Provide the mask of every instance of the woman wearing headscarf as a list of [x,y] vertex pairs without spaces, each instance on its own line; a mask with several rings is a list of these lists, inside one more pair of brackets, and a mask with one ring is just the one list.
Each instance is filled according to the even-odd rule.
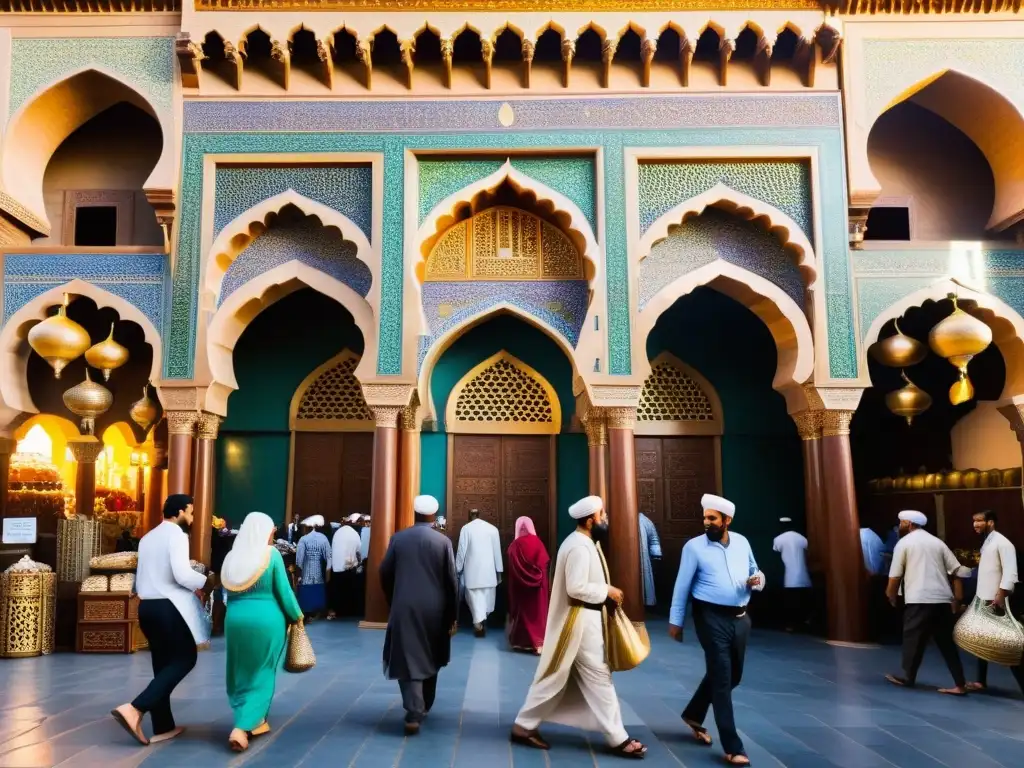
[[249,737],[265,734],[270,730],[267,717],[274,694],[277,673],[282,664],[286,646],[286,625],[303,621],[302,612],[292,590],[281,554],[273,545],[276,525],[268,515],[254,511],[245,518],[231,550],[225,558],[220,580],[227,593],[227,610],[225,624],[226,648],[226,682],[229,701],[234,713],[234,726],[228,743],[235,752],[247,750]]
[[526,516],[517,519],[515,527],[515,538],[508,550],[509,608],[508,639],[513,649],[531,652],[540,655],[543,647],[548,610],[549,591],[548,568],[550,559],[540,538],[536,535],[534,522]]

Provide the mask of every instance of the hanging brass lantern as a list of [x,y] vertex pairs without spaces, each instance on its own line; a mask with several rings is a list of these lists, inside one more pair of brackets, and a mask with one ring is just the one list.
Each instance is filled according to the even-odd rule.
[[66,316],[66,308],[69,303],[69,296],[65,293],[62,305],[58,308],[58,313],[45,319],[31,328],[28,333],[28,340],[30,347],[50,364],[54,371],[55,378],[59,379],[62,371],[68,363],[76,359],[87,350],[91,342],[86,330],[80,325]]
[[966,402],[974,397],[974,389],[967,374],[967,367],[972,358],[986,349],[992,342],[992,332],[987,324],[960,309],[955,295],[950,294],[949,298],[953,301],[954,311],[948,316],[933,327],[929,335],[929,344],[936,353],[947,360],[959,370],[959,379],[950,387],[949,396],[951,404],[956,405]]
[[100,384],[92,382],[87,367],[84,381],[66,391],[63,396],[63,400],[69,411],[82,418],[81,427],[83,433],[87,435],[93,435],[95,427],[95,418],[104,413],[112,406],[113,396],[110,391]]
[[105,340],[90,347],[85,353],[86,362],[91,366],[102,371],[105,381],[109,381],[111,372],[125,364],[129,358],[129,350],[113,339],[114,324],[112,323],[109,335]]
[[869,347],[869,354],[879,363],[888,367],[899,368],[911,367],[921,362],[927,354],[927,348],[919,341],[902,333],[896,320],[895,322],[896,334],[876,342]]
[[888,393],[885,398],[886,405],[891,412],[906,419],[908,425],[911,425],[914,418],[928,410],[932,403],[931,396],[911,382],[903,371],[900,376],[906,384],[901,389]]
[[131,419],[135,423],[142,429],[144,433],[148,431],[155,421],[158,413],[157,407],[153,400],[148,396],[148,385],[143,388],[143,397],[139,400],[132,404],[129,414]]

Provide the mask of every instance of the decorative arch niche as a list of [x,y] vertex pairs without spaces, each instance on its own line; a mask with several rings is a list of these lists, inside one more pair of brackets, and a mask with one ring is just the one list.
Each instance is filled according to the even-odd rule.
[[376,422],[365,401],[360,383],[354,373],[361,359],[359,355],[346,349],[312,371],[297,388],[290,405],[289,422],[291,431],[334,432],[374,432]]
[[715,389],[705,377],[669,352],[662,352],[651,363],[651,373],[645,380],[641,392],[635,429],[636,435],[693,436],[721,436],[724,431],[724,420],[721,402]]

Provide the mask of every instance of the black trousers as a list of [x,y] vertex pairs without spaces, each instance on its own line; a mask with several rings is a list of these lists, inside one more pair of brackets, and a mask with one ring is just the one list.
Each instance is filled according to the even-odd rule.
[[725,608],[693,600],[693,614],[697,635],[705,654],[706,674],[681,715],[685,720],[701,723],[706,719],[709,707],[713,707],[721,745],[727,755],[745,754],[743,744],[736,730],[731,692],[741,682],[746,647],[750,632],[751,623],[749,615],[736,616],[737,608]]
[[916,682],[916,678],[929,639],[934,639],[954,680],[955,685],[961,687],[966,684],[963,666],[953,639],[953,629],[955,625],[955,618],[948,603],[937,604],[908,604],[904,606],[903,631],[902,664],[906,680],[912,684]]
[[783,593],[783,605],[785,628],[791,630],[804,626],[810,619],[813,595],[811,588],[784,588]]
[[327,585],[328,597],[328,606],[340,617],[362,616],[362,602],[361,589],[363,585],[363,578],[354,568],[346,571],[332,573],[330,581]]
[[149,644],[154,678],[143,692],[137,696],[132,705],[142,713],[150,712],[154,735],[165,733],[176,728],[169,701],[171,693],[197,664],[197,650],[195,640],[187,624],[171,601],[166,599],[148,599],[139,602],[139,625]]
[[[988,662],[978,658],[977,667],[977,682],[987,687]],[[1024,694],[1024,665],[1017,666],[1009,667],[1011,673],[1014,677]]]
[[437,681],[437,675],[422,681],[400,680],[399,684],[403,702],[403,707],[406,711],[405,722],[421,722],[432,707],[435,701]]

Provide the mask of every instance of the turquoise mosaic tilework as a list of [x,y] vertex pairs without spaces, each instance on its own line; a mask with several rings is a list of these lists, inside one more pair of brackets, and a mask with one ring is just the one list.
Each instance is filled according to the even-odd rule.
[[638,168],[638,193],[641,236],[660,217],[675,206],[720,184],[753,198],[766,202],[785,213],[796,222],[808,239],[813,241],[813,222],[810,163],[807,159],[792,160],[711,162],[707,161],[641,162]]
[[10,103],[11,116],[41,88],[49,86],[67,74],[97,67],[118,75],[131,84],[159,110],[171,109],[174,77],[173,64],[174,37],[90,37],[76,38],[54,37],[39,38],[17,37],[12,40]]
[[122,298],[135,306],[160,330],[162,326],[167,258],[164,254],[28,254],[6,253],[3,260],[3,322],[33,299],[52,289],[75,279],[83,280]]
[[772,233],[726,212],[712,208],[678,226],[670,227],[668,236],[654,245],[649,256],[640,263],[638,269],[640,310],[663,288],[679,277],[720,258],[743,268],[770,281],[785,291],[801,309],[805,309],[804,282],[793,257]]
[[[516,130],[502,130],[496,118],[502,101],[436,102],[345,102],[344,107],[328,102],[192,102],[185,104],[185,131],[210,131],[184,135],[182,190],[201,190],[203,156],[208,153],[253,153],[381,151],[385,152],[384,231],[378,372],[387,376],[401,371],[403,243],[402,208],[404,177],[402,155],[405,150],[475,150],[493,155],[510,150],[535,150],[603,146],[606,198],[606,260],[609,345],[607,371],[618,375],[630,373],[630,315],[623,187],[623,146],[817,146],[822,183],[823,259],[829,331],[830,371],[834,378],[855,378],[857,370],[847,251],[845,181],[838,95],[832,94],[790,94],[779,96],[714,98],[696,97],[648,97],[639,111],[636,99],[516,100]],[[194,358],[201,211],[200,194],[183,194],[178,259],[170,311],[171,335],[164,366],[167,378],[190,378]],[[261,133],[234,133],[255,124],[261,125]],[[378,133],[341,132],[363,130],[372,124]]]
[[214,222],[214,235],[218,235],[228,223],[253,206],[290,189],[305,197],[343,214],[354,222],[368,239],[372,239],[372,169],[369,164],[338,167],[295,167],[275,168],[221,167],[216,170],[216,192]]

